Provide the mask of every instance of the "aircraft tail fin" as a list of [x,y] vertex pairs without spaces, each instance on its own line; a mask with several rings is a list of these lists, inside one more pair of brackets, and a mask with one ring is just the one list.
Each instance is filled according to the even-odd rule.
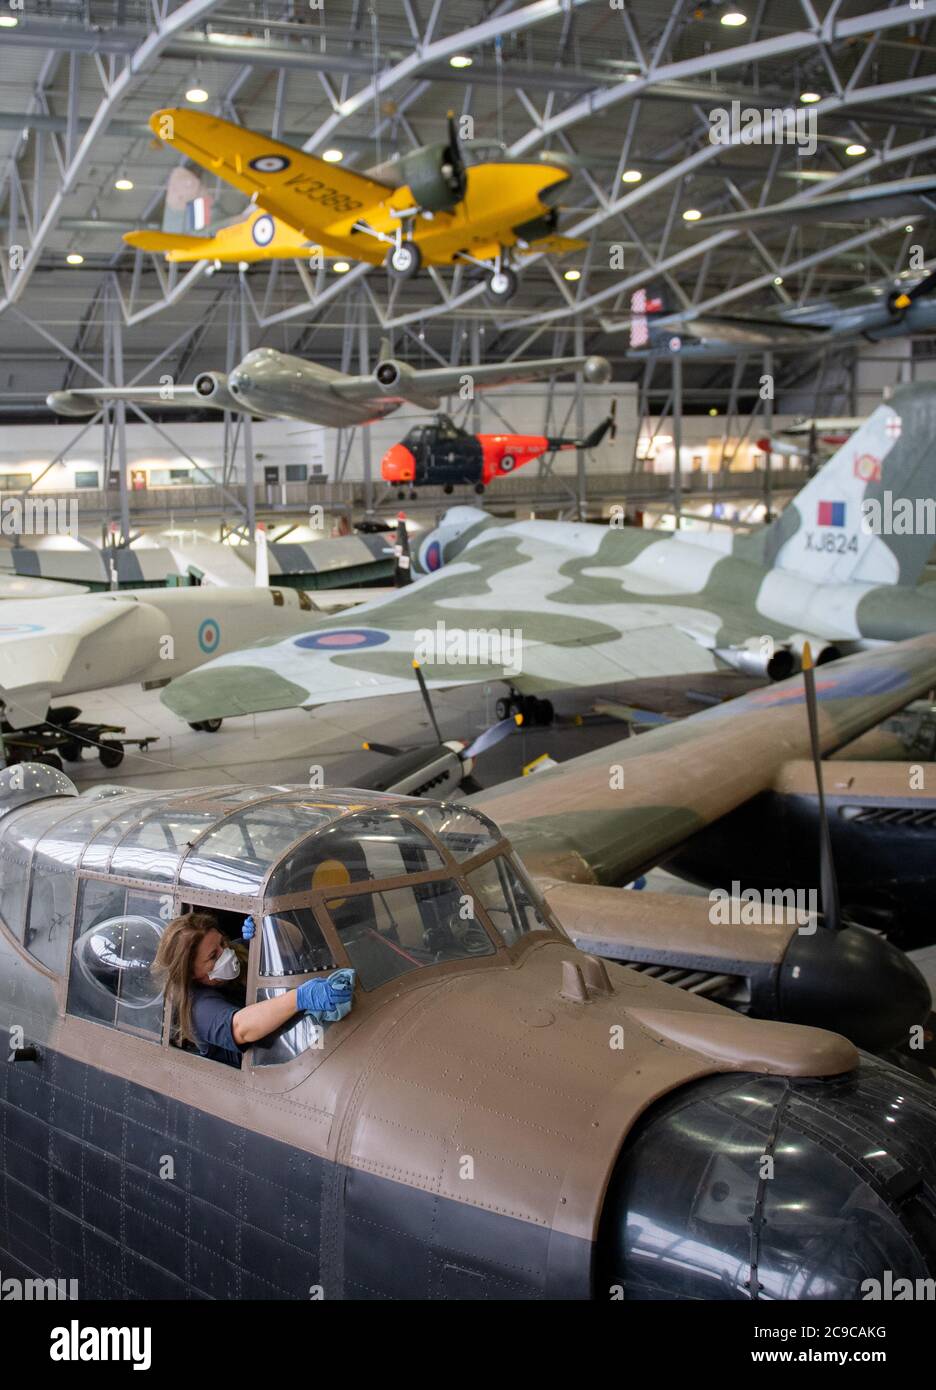
[[800,490],[777,520],[741,548],[768,568],[789,571],[813,582],[860,582],[914,586],[921,578],[936,535],[936,383],[921,383],[898,388],[889,400],[879,405],[855,432]]

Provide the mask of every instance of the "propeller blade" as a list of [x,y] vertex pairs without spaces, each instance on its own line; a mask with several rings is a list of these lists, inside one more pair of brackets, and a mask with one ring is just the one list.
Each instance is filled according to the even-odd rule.
[[817,784],[820,827],[820,885],[824,927],[833,930],[839,930],[841,925],[838,888],[833,859],[831,837],[825,804],[823,776],[818,726],[818,705],[815,683],[815,674],[810,644],[804,641],[802,655],[802,667],[812,755]]
[[395,541],[393,551],[395,558],[394,581],[395,587],[405,587],[413,582],[410,547],[405,515],[401,512],[398,517]]
[[459,139],[455,111],[450,109],[447,116],[448,138],[448,152],[452,167],[452,174],[449,181],[453,191],[457,192],[459,198],[463,198],[466,187],[466,174],[464,160]]
[[461,755],[463,759],[475,758],[501,741],[523,723],[523,717],[520,713],[500,721],[486,729],[465,749]]
[[418,662],[414,660],[412,664],[420,690],[421,695],[434,731],[439,743],[443,743],[442,735],[437,722],[425,680]]
[[914,287],[907,292],[911,302],[929,295],[936,291],[936,271],[933,271],[922,280]]

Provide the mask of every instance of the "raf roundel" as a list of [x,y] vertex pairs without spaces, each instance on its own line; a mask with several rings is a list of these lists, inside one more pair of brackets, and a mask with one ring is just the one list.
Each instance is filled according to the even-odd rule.
[[198,644],[203,653],[210,654],[216,650],[220,642],[220,625],[215,619],[207,618],[201,624],[198,631]]
[[440,544],[438,540],[434,540],[429,543],[426,549],[424,560],[426,569],[430,572],[435,572],[442,566],[442,553]]
[[270,215],[263,215],[254,222],[252,229],[252,236],[255,243],[261,247],[266,247],[273,241],[275,234],[275,221]]
[[253,171],[269,174],[282,172],[289,168],[291,162],[287,157],[276,154],[262,155],[250,161],[249,166]]
[[365,628],[354,628],[350,629],[339,629],[306,635],[295,640],[294,644],[297,648],[338,653],[377,646],[389,642],[389,634],[378,630]]

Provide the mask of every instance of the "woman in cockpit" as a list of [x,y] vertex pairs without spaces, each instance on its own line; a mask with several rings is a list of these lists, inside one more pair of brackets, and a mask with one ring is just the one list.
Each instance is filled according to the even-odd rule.
[[[324,979],[306,980],[299,988],[247,1006],[239,956],[221,933],[216,918],[208,912],[188,912],[172,920],[163,932],[153,965],[154,972],[163,980],[172,1005],[178,1042],[192,1044],[201,1055],[240,1068],[244,1049],[276,1031],[297,1013],[304,1012],[319,1022],[332,1022],[344,1017],[351,1010],[355,971],[343,968]],[[242,935],[248,940],[255,934],[253,920],[247,917]]]

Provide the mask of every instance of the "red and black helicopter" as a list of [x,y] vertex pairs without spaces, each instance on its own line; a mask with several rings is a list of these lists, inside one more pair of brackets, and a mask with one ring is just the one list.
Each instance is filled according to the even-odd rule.
[[385,481],[398,486],[398,497],[404,497],[408,488],[412,497],[417,486],[441,486],[446,493],[452,493],[456,485],[471,485],[478,495],[496,478],[507,475],[545,453],[573,449],[592,449],[598,446],[609,432],[614,438],[616,402],[612,402],[610,414],[584,439],[526,434],[471,434],[458,426],[446,414],[438,414],[431,423],[414,426],[402,441],[392,446],[382,458],[381,475]]

